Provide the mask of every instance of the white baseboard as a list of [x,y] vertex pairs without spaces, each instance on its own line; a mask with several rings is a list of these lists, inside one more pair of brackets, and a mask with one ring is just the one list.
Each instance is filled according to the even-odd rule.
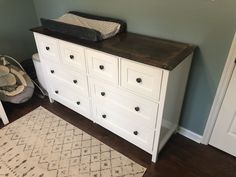
[[201,143],[203,136],[202,136],[191,131],[182,127],[179,127],[178,129],[178,133],[194,141],[198,143]]

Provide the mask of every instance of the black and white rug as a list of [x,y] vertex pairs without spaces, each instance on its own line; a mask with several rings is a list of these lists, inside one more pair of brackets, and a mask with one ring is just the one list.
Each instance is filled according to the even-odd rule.
[[42,107],[40,107],[0,130],[0,176],[5,177],[142,177],[146,170],[146,169],[93,137],[48,111]]

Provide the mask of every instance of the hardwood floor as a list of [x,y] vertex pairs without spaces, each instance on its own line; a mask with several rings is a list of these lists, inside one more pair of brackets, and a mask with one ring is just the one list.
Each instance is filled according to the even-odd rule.
[[[100,140],[143,166],[147,167],[147,171],[143,177],[236,177],[236,158],[225,153],[210,146],[205,146],[194,142],[178,134],[174,135],[160,153],[159,160],[156,164],[151,163],[151,155],[138,148],[112,133],[98,125],[93,123],[87,119],[58,103],[50,104],[47,98],[41,99],[35,96],[25,104],[15,105],[7,103],[4,104],[5,109],[11,123],[39,106],[42,106],[67,121]],[[0,129],[4,126],[0,121]]]

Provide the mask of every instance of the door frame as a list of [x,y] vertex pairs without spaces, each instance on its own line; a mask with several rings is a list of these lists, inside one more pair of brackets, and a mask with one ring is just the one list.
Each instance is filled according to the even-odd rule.
[[201,143],[207,145],[208,145],[214,128],[220,109],[230,81],[235,66],[236,56],[236,32],[234,36],[234,37],[229,53],[220,81],[218,86],[216,94],[214,100],[208,119],[204,132],[203,137]]

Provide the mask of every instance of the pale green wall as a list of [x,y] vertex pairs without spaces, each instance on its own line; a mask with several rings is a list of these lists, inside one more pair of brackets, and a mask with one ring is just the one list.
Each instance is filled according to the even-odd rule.
[[37,25],[37,20],[34,5],[32,0],[0,0],[0,54],[6,54],[14,57],[18,59],[19,61],[31,57],[32,53],[36,51],[34,41],[32,34],[29,29]]
[[181,124],[184,127],[202,135],[205,125],[215,93],[223,68],[236,26],[236,0],[216,0],[213,2],[210,0],[34,0],[38,17],[55,18],[70,10],[78,10],[95,14],[121,18],[127,21],[129,31],[154,36],[197,44],[199,48],[195,55],[192,67],[189,84],[185,101]]

